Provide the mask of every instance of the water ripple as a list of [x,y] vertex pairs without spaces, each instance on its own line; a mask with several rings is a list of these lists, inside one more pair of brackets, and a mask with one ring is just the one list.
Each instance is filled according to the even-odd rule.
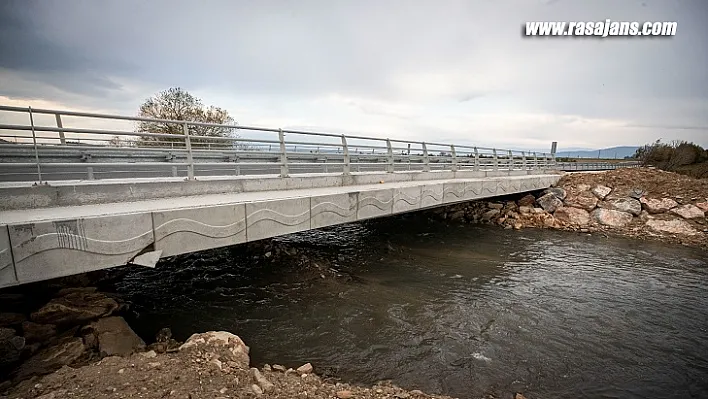
[[115,288],[133,302],[138,316],[130,322],[146,337],[168,324],[180,339],[196,331],[223,329],[239,334],[251,346],[253,363],[276,362],[294,366],[310,360],[320,371],[354,381],[368,383],[389,378],[404,386],[466,398],[478,398],[490,393],[501,396],[524,390],[530,397],[629,398],[673,398],[708,397],[708,265],[705,252],[677,246],[548,231],[510,231],[493,228],[447,225],[403,217],[348,225],[291,235],[278,239],[295,245],[320,248],[346,255],[338,267],[354,279],[314,280],[297,277],[299,271],[290,265],[255,263],[229,248],[174,258],[155,269],[131,270]]

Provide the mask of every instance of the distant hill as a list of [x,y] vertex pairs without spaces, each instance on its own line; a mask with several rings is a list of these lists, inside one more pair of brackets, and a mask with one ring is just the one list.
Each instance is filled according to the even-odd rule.
[[557,151],[556,156],[557,157],[586,158],[622,159],[628,156],[633,156],[638,147],[636,146],[618,146],[614,147],[594,150]]

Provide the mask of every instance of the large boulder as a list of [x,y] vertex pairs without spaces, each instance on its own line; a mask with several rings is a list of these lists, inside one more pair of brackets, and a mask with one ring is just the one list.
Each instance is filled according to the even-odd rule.
[[56,335],[57,331],[56,326],[49,324],[43,324],[35,323],[30,321],[26,321],[22,323],[22,327],[23,335],[28,344],[37,343],[43,343],[47,341]]
[[44,324],[67,325],[75,325],[109,315],[119,307],[118,303],[113,299],[101,293],[79,291],[69,293],[64,296],[53,299],[43,307],[31,314],[31,320],[37,323]]
[[672,209],[670,212],[682,217],[682,218],[686,219],[705,218],[705,213],[701,209],[694,205],[690,204],[685,204],[687,205],[682,205]]
[[185,341],[179,348],[179,352],[188,355],[215,360],[219,368],[226,366],[233,368],[248,369],[250,363],[249,348],[238,336],[228,332],[222,331],[211,331],[204,333],[194,334]]
[[592,211],[596,207],[598,202],[598,198],[594,195],[588,191],[584,191],[575,196],[571,196],[565,199],[565,205],[571,207],[579,208],[588,211]]
[[542,195],[551,194],[555,195],[558,199],[563,200],[566,198],[567,194],[566,190],[562,188],[558,187],[553,187],[547,189],[543,191]]
[[523,197],[517,201],[519,206],[532,207],[533,207],[536,201],[535,197],[531,194],[528,194]]
[[17,335],[15,330],[11,328],[0,327],[0,367],[5,367],[18,361],[22,355],[22,351],[25,346],[25,339],[22,337]]
[[566,223],[574,225],[582,226],[587,225],[590,221],[590,214],[586,210],[572,207],[563,207],[556,210],[554,214],[556,220]]
[[23,363],[16,371],[15,376],[16,380],[23,380],[35,375],[42,375],[51,373],[61,368],[62,366],[69,365],[81,357],[85,349],[81,338],[75,337],[69,337],[59,341],[56,345],[46,348],[42,350]]
[[563,206],[563,202],[553,193],[548,193],[535,200],[546,212],[552,213]]
[[652,214],[664,213],[679,205],[676,201],[670,198],[655,199],[644,197],[638,199],[646,211]]
[[656,231],[666,233],[682,235],[695,235],[700,233],[692,227],[689,223],[684,220],[679,219],[671,220],[665,220],[651,219],[646,222],[646,225],[650,228]]
[[601,185],[596,185],[591,191],[594,195],[598,197],[598,199],[603,200],[611,193],[612,189],[608,187]]
[[605,203],[609,209],[613,209],[619,211],[629,213],[635,216],[639,216],[642,209],[640,201],[636,199],[632,198],[620,198],[618,199],[610,200]]
[[600,224],[609,226],[614,227],[623,227],[631,223],[633,217],[630,213],[614,210],[613,209],[597,208],[591,213],[591,217]]
[[84,328],[83,333],[92,333],[97,339],[99,352],[102,357],[111,356],[127,356],[134,352],[144,349],[145,345],[144,341],[139,337],[134,332],[123,318],[118,316],[112,316],[97,320]]

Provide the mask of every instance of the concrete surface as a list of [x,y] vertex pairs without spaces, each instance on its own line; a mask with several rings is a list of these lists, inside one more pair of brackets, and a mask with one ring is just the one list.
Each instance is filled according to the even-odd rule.
[[[252,181],[221,179],[186,184],[158,182],[129,182],[123,186],[95,184],[89,186],[67,184],[38,188],[49,190],[39,195],[60,194],[66,197],[62,200],[29,198],[32,205],[68,203],[72,205],[13,209],[0,211],[0,287],[20,284],[122,265],[139,258],[135,263],[146,264],[143,260],[168,256],[246,242],[316,228],[406,212],[481,198],[544,189],[557,182],[561,176],[557,174],[503,174],[498,177],[486,177],[484,172],[416,172],[405,174],[365,174],[346,177],[328,176],[306,176],[278,181],[258,179]],[[164,189],[159,198],[149,195],[151,187]],[[207,194],[194,195],[200,188],[206,188]],[[32,190],[38,187],[16,187],[21,190]],[[113,191],[110,195],[100,190]]]

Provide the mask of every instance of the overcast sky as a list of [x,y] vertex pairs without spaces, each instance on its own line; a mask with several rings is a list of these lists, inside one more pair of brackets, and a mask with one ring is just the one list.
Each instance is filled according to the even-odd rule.
[[[143,100],[161,90],[177,85],[200,97],[205,103],[226,108],[240,124],[303,128],[432,141],[448,141],[526,149],[546,149],[554,139],[562,148],[594,148],[641,144],[656,140],[686,139],[708,147],[708,0],[463,0],[369,0],[197,1],[71,0],[53,1],[1,0],[0,5],[0,104],[98,111],[134,115]],[[633,21],[678,21],[675,38],[524,38],[520,33],[524,21],[594,21],[607,19]]]

